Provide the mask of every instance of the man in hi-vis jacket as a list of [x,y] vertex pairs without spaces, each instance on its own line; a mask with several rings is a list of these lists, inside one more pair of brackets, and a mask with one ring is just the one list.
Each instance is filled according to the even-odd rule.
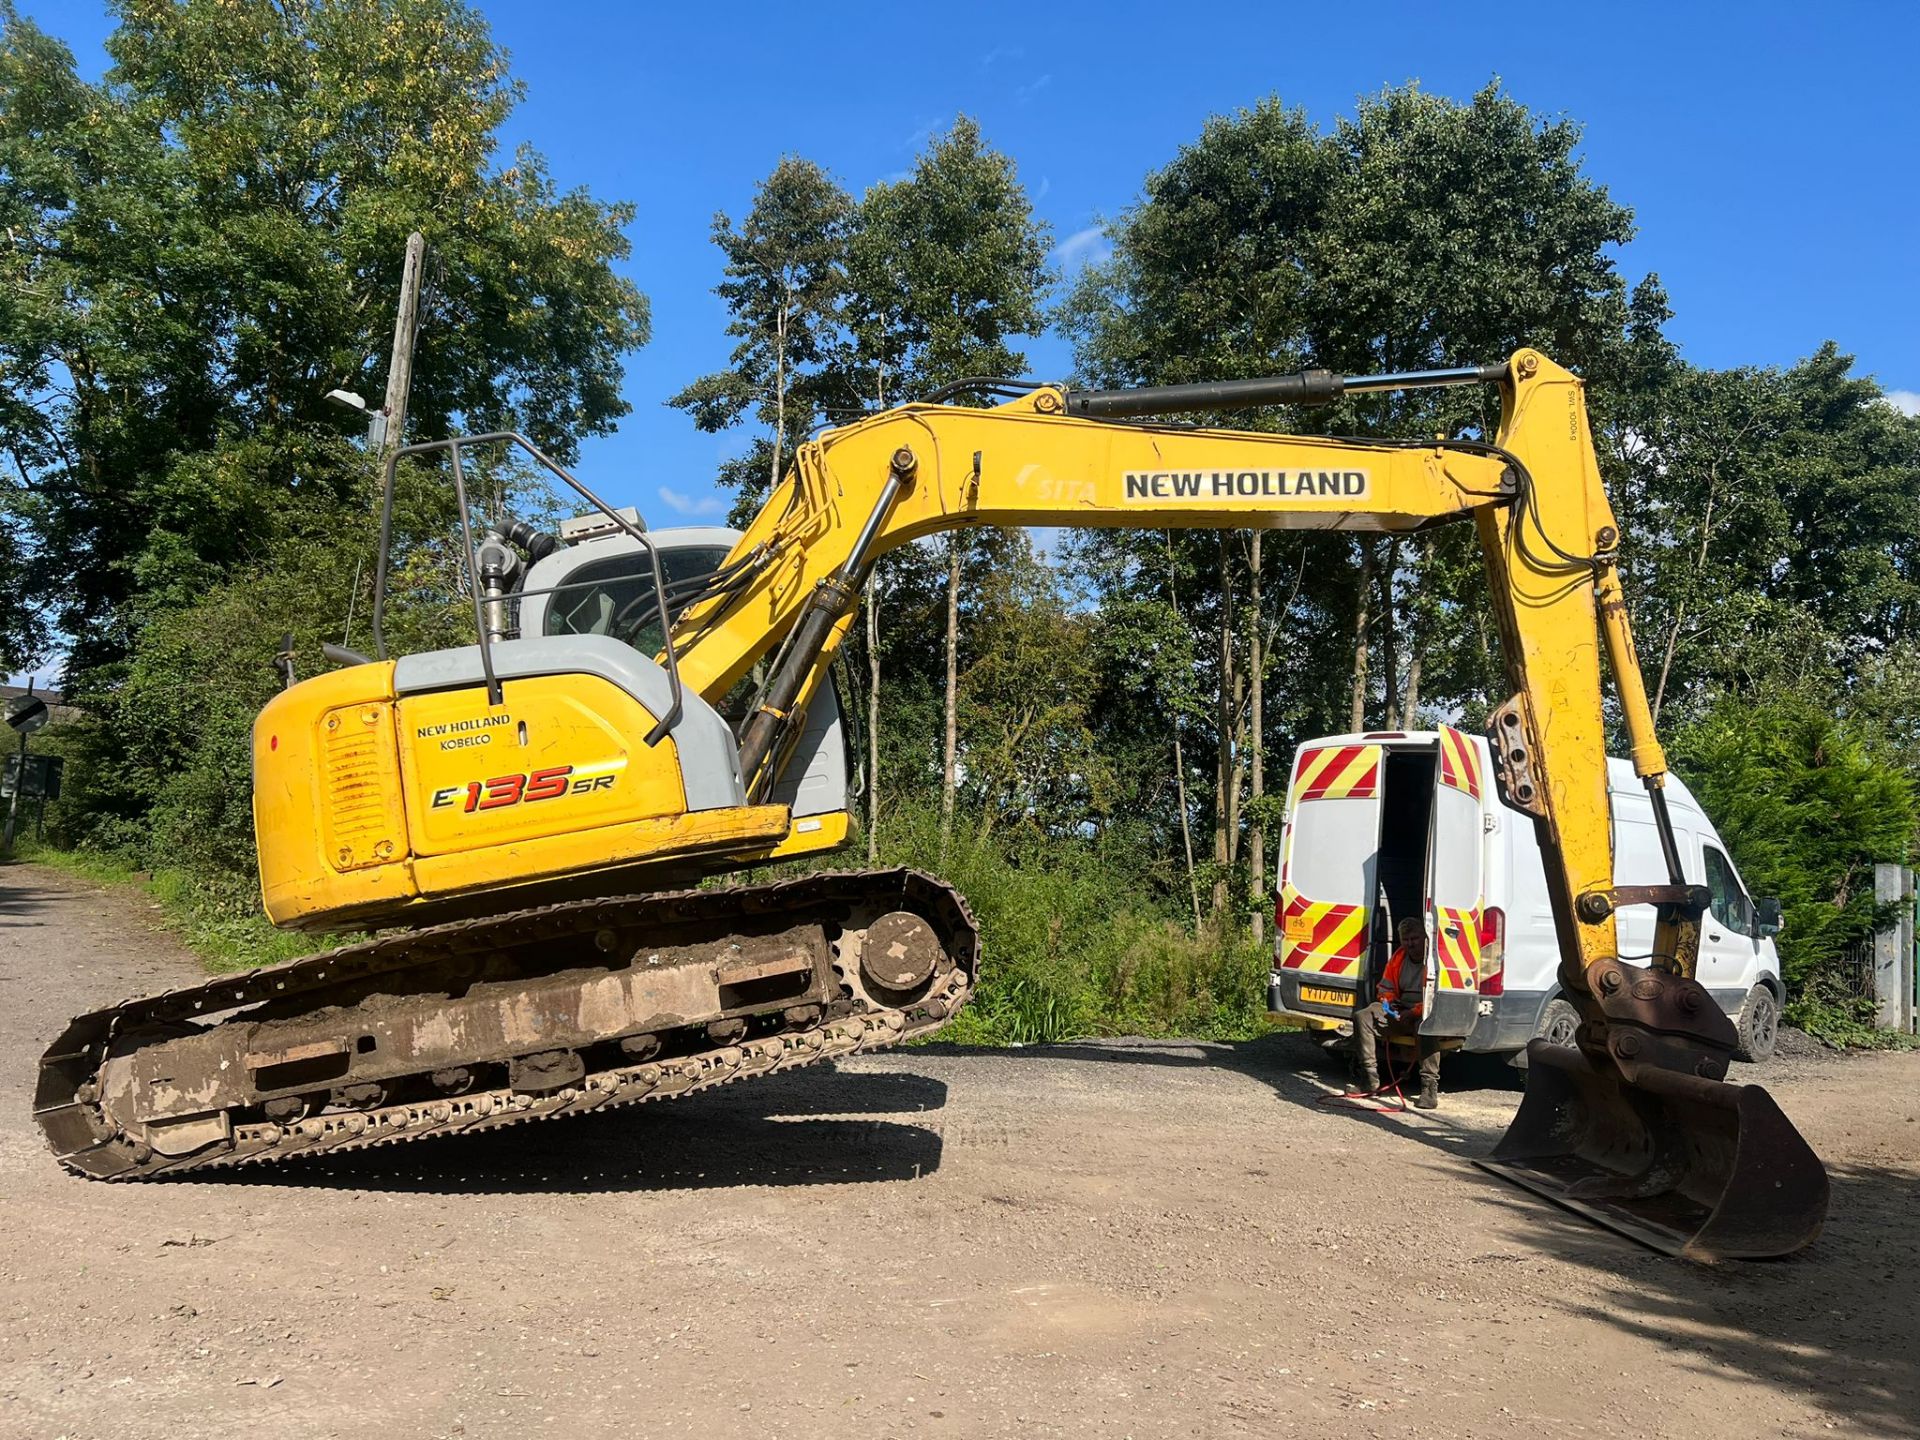
[[1413,1104],[1422,1109],[1437,1109],[1440,1052],[1434,1040],[1417,1034],[1424,1003],[1426,939],[1422,922],[1418,917],[1406,917],[1397,922],[1398,943],[1380,977],[1377,1001],[1355,1012],[1355,1042],[1366,1094],[1380,1090],[1377,1051],[1381,1035],[1417,1037],[1419,1045],[1419,1093]]

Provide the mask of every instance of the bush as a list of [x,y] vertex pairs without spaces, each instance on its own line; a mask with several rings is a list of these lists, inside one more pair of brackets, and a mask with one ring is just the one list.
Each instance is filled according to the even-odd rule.
[[[1267,951],[1241,932],[1227,937],[1204,931],[1199,937],[1149,898],[1151,889],[1138,883],[1139,856],[1115,853],[1095,839],[1023,835],[1009,847],[1005,836],[977,843],[969,838],[968,816],[958,816],[946,858],[941,858],[937,807],[910,802],[885,811],[881,860],[937,873],[963,893],[981,926],[983,953],[980,991],[943,1037],[972,1044],[1038,1043],[1112,1034],[1238,1038],[1258,1033],[1264,1027]],[[841,865],[864,864],[850,852]]]
[[1727,841],[1742,874],[1756,893],[1780,896],[1786,924],[1778,943],[1788,992],[1787,1019],[1812,1033],[1842,1043],[1859,1040],[1872,1007],[1859,999],[1846,971],[1849,953],[1886,921],[1874,897],[1874,864],[1902,861],[1911,853],[1918,809],[1911,779],[1875,760],[1859,736],[1813,700],[1788,693],[1760,699],[1727,695],[1674,737],[1675,762]]

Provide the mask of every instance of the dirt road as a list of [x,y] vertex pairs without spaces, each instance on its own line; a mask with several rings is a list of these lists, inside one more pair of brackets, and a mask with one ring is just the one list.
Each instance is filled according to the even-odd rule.
[[136,900],[18,865],[0,871],[0,1183],[4,1188],[0,1433],[10,1437],[279,1436],[1500,1436],[1531,1429],[1560,1436],[1920,1435],[1920,1055],[1776,1062],[1763,1077],[1833,1168],[1836,1193],[1827,1235],[1801,1260],[1703,1270],[1657,1257],[1596,1232],[1467,1166],[1509,1116],[1518,1093],[1502,1066],[1455,1065],[1438,1118],[1371,1120],[1315,1106],[1329,1079],[1311,1045],[1281,1033],[1244,1046],[1118,1043],[979,1053],[938,1048],[874,1057],[686,1101],[224,1179],[132,1187],[94,1184],[60,1173],[32,1129],[27,1102],[32,1063],[69,1012],[192,978],[193,965]]

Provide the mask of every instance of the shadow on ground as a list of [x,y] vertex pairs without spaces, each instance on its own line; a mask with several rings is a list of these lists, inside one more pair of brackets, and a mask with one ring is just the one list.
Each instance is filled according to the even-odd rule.
[[[1248,1041],[1161,1041],[1131,1038],[1009,1048],[958,1046],[935,1043],[921,1048],[927,1053],[1032,1060],[1073,1061],[1229,1071],[1268,1086],[1281,1100],[1334,1113],[1468,1158],[1486,1153],[1492,1140],[1484,1126],[1464,1123],[1448,1113],[1447,1097],[1488,1096],[1517,1104],[1526,1076],[1501,1056],[1450,1053],[1442,1063],[1442,1109],[1430,1113],[1402,1107],[1390,1099],[1354,1103],[1344,1102],[1341,1093],[1353,1083],[1344,1051],[1326,1051],[1319,1042],[1299,1032],[1277,1030]],[[1418,1085],[1409,1075],[1405,1085],[1409,1098]]]
[[47,887],[20,861],[0,860],[0,928],[21,927],[37,927],[45,923],[38,915],[66,896],[64,891]]
[[942,1137],[925,1126],[876,1117],[938,1111],[946,1104],[946,1083],[913,1074],[848,1072],[816,1067],[666,1102],[460,1136],[454,1135],[272,1166],[214,1170],[173,1183],[254,1184],[431,1194],[574,1194],[871,1183],[920,1179],[939,1169]]
[[[1589,1270],[1599,1289],[1570,1289],[1564,1307],[1595,1327],[1609,1327],[1664,1349],[1667,1369],[1704,1377],[1738,1374],[1773,1390],[1803,1396],[1811,1413],[1806,1433],[1824,1433],[1830,1421],[1877,1435],[1920,1436],[1920,1166],[1829,1166],[1833,1194],[1825,1232],[1808,1250],[1785,1260],[1700,1265],[1657,1254],[1463,1163],[1436,1166],[1436,1173],[1474,1185],[1480,1201],[1508,1217],[1504,1248],[1450,1258],[1452,1264],[1529,1264],[1547,1256]],[[1226,1043],[1117,1041],[970,1052],[998,1057],[1228,1070],[1269,1086],[1280,1099],[1309,1109],[1326,1108],[1463,1162],[1488,1153],[1505,1119],[1481,1115],[1477,1124],[1438,1114],[1378,1114],[1323,1104],[1347,1082],[1343,1057],[1327,1055],[1308,1037],[1282,1031],[1250,1041]],[[1452,1056],[1443,1072],[1443,1094],[1519,1097],[1525,1073],[1488,1056]],[[1650,1411],[1625,1433],[1656,1433],[1668,1428],[1671,1417]],[[1625,1376],[1622,1397],[1641,1394],[1648,1386]],[[1434,1164],[1409,1149],[1408,1164]],[[928,1049],[967,1054],[960,1046]]]
[[[1485,1199],[1512,1214],[1512,1234],[1533,1248],[1589,1270],[1599,1287],[1597,1295],[1584,1288],[1565,1302],[1569,1314],[1659,1346],[1668,1370],[1704,1377],[1738,1374],[1779,1393],[1803,1397],[1811,1412],[1804,1433],[1822,1433],[1835,1422],[1875,1435],[1920,1436],[1920,1249],[1914,1219],[1920,1169],[1829,1165],[1833,1191],[1826,1230],[1811,1248],[1785,1260],[1697,1265],[1641,1250],[1505,1186],[1489,1186]],[[1649,1413],[1642,1428],[1647,1434],[1665,1428],[1663,1416]]]

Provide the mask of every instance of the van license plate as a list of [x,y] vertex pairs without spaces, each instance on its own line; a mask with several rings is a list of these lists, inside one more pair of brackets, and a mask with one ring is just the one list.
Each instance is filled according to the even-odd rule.
[[1352,992],[1308,986],[1302,986],[1299,993],[1302,1001],[1346,1007],[1351,1007],[1354,1001]]

